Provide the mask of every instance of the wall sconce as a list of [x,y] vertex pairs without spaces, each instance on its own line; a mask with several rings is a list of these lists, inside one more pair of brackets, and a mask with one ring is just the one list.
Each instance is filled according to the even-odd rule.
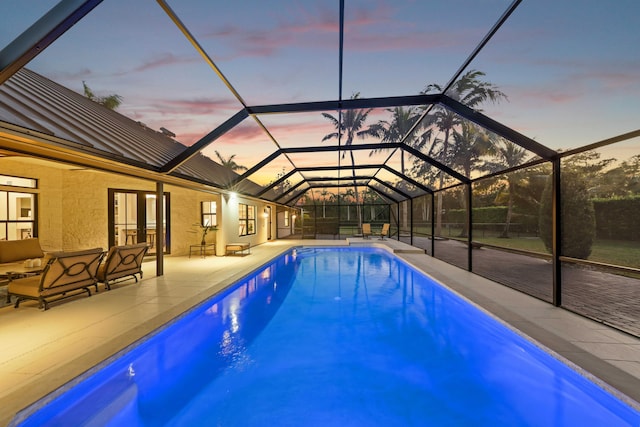
[[223,196],[227,202],[234,201],[236,200],[237,196],[238,195],[234,192],[230,192],[228,193],[223,193]]
[[266,220],[267,217],[268,219],[269,213],[267,208],[265,208],[263,212],[263,216]]

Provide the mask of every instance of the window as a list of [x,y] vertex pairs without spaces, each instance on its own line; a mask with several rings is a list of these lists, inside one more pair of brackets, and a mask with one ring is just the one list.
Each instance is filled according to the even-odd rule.
[[4,175],[0,175],[0,185],[13,187],[32,188],[37,188],[37,180],[35,179],[26,178],[11,176]]
[[205,201],[201,203],[201,224],[204,226],[210,226],[217,227],[217,205],[215,201]]
[[284,211],[284,226],[287,227],[289,226],[289,211]]
[[0,191],[0,240],[17,240],[29,238],[37,236],[36,228],[36,195],[29,193],[23,193],[7,191]]
[[239,204],[239,235],[242,236],[247,235],[251,235],[256,233],[256,206],[252,206],[240,203]]

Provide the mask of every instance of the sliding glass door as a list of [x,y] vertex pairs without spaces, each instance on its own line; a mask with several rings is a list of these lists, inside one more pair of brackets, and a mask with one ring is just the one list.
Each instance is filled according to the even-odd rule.
[[[155,254],[157,250],[156,232],[157,228],[156,219],[156,206],[157,200],[155,192],[109,189],[109,246],[147,242],[149,246],[149,254]],[[170,229],[166,226],[170,224],[169,215],[170,200],[169,193],[164,193],[162,204],[164,208],[164,221],[162,225],[164,238],[164,253],[170,253]]]

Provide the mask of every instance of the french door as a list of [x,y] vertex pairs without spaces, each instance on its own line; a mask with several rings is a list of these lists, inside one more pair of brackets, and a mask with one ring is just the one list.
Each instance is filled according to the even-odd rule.
[[[156,232],[157,228],[156,219],[156,210],[157,200],[155,192],[113,189],[109,189],[108,195],[109,199],[108,213],[109,217],[109,246],[147,242],[149,246],[148,254],[155,254],[157,250]],[[162,225],[164,238],[164,253],[170,253],[170,220],[169,216],[170,198],[169,193],[164,193],[162,204],[164,208],[164,221]]]

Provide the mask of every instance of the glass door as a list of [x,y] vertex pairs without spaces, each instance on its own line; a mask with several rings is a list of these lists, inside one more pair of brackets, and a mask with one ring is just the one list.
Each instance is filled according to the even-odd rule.
[[[148,254],[155,254],[157,250],[157,244],[156,233],[157,227],[155,215],[157,202],[155,192],[150,192],[130,190],[121,190],[109,189],[109,246],[147,242],[149,246]],[[163,197],[164,217],[163,229],[164,241],[164,252],[169,254],[170,250],[169,244],[170,240],[167,225],[170,224],[169,217],[169,194],[165,192]]]
[[265,211],[267,218],[267,240],[271,240],[272,238],[272,215],[271,206],[266,206]]

